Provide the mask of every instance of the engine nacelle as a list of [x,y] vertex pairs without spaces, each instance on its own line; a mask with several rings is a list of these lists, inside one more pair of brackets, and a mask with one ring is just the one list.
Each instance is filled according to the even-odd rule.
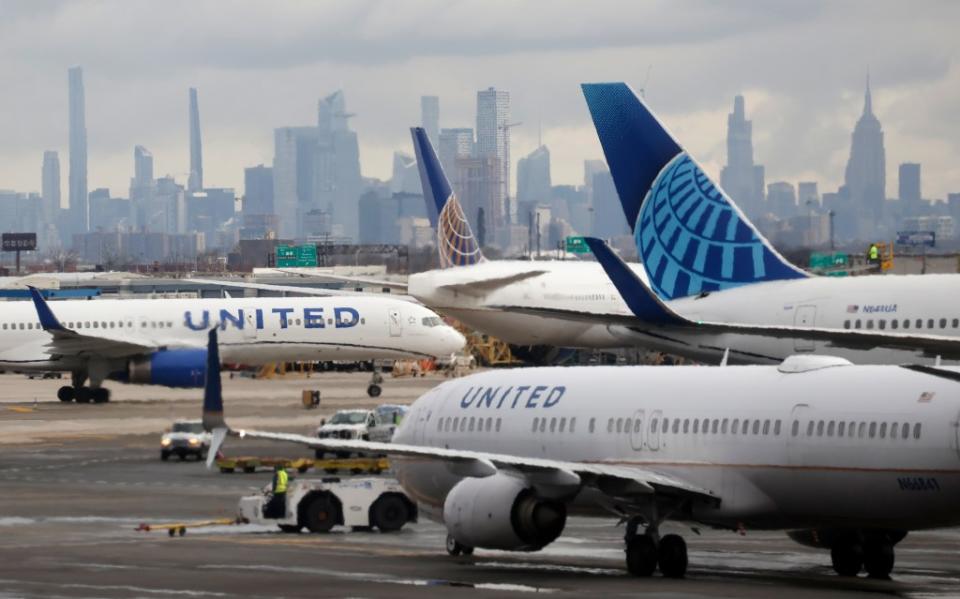
[[126,380],[131,383],[140,384],[160,385],[170,387],[192,388],[204,386],[207,354],[206,348],[198,349],[179,349],[159,351],[144,357],[131,359],[128,363]]
[[502,474],[482,478],[465,478],[451,489],[444,503],[443,517],[449,533],[463,546],[519,551],[537,551],[557,539],[564,529],[566,518],[566,508],[563,503],[537,497],[535,491],[521,479]]

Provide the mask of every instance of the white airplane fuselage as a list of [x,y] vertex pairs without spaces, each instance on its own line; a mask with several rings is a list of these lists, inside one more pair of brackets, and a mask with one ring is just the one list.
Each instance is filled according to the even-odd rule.
[[[861,364],[896,364],[935,357],[918,350],[866,347],[862,349],[835,347],[823,342],[732,333],[722,334],[638,323],[638,327],[599,324],[505,310],[499,306],[517,306],[621,317],[633,315],[601,267],[595,262],[559,262],[492,261],[474,265],[418,273],[409,277],[409,292],[429,306],[510,343],[525,345],[550,345],[566,347],[607,348],[638,346],[706,361],[717,361],[729,347],[731,364],[777,364],[793,353],[831,353]],[[952,299],[960,293],[960,275],[891,275],[887,276],[819,277],[753,284],[669,302],[671,308],[688,319],[747,324],[782,325],[843,329],[860,327],[865,330],[960,336],[960,312]],[[500,285],[482,286],[482,281],[508,278],[532,270],[545,270],[543,274]],[[629,265],[644,282],[648,279],[641,264]],[[464,282],[478,283],[468,287]]]
[[[194,299],[150,299],[69,301],[49,302],[50,309],[63,326],[78,333],[159,348],[204,348],[209,327],[220,325],[221,357],[227,362],[255,365],[287,361],[355,360],[438,356],[445,357],[462,348],[464,338],[452,328],[441,323],[434,312],[414,303],[393,299],[352,296],[348,297]],[[121,363],[126,357],[86,355],[51,357],[45,349],[53,337],[41,328],[34,303],[26,301],[4,302],[0,320],[0,368],[19,371],[73,370],[92,360],[101,359]]]
[[[822,527],[909,530],[960,525],[960,455],[957,424],[960,417],[960,385],[953,381],[890,366],[804,365],[804,361],[823,358],[795,357],[798,372],[785,372],[773,366],[737,367],[626,367],[542,368],[482,373],[439,385],[416,401],[394,437],[395,443],[513,455],[545,459],[630,466],[669,475],[713,492],[720,499],[719,506],[700,505],[691,513],[669,516],[726,528],[799,529]],[[433,518],[441,511],[448,492],[462,479],[443,461],[397,458],[394,466],[405,489]],[[615,504],[581,492],[571,505],[583,514],[609,517],[617,512]]]

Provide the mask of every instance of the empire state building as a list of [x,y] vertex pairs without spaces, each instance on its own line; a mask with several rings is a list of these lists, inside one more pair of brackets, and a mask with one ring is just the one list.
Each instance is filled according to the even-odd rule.
[[884,137],[880,122],[873,113],[869,76],[866,87],[863,112],[853,131],[850,157],[846,166],[845,179],[845,190],[855,219],[857,232],[861,238],[874,234],[879,222],[886,197],[885,188],[886,183]]

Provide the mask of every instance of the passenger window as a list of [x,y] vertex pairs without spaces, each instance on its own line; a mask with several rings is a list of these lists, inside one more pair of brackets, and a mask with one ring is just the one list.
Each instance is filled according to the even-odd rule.
[[894,329],[898,329],[899,323],[899,321],[895,319],[892,319],[891,322],[891,328]]
[[775,421],[774,430],[774,435],[778,436],[780,435],[781,427],[781,422],[779,419]]
[[626,433],[630,433],[632,426],[632,419],[627,417],[624,421],[624,432]]
[[541,418],[539,427],[539,431],[540,433],[544,433],[546,429],[546,425],[547,419],[545,418]]
[[910,327],[910,323],[909,319],[904,319],[903,324],[903,328],[905,329],[909,329]]
[[951,323],[952,328],[958,328],[959,325],[960,327],[960,319],[954,318]]
[[914,439],[920,439],[921,435],[921,424],[917,422],[914,426],[913,435],[914,435]]
[[563,433],[565,432],[566,424],[566,417],[563,417],[560,419],[558,432]]
[[460,433],[466,432],[467,424],[467,418],[463,417],[460,422],[459,431]]
[[865,436],[866,427],[866,423],[864,422],[860,422],[858,426],[858,437],[860,438],[864,438]]
[[899,430],[899,426],[897,422],[890,423],[890,437],[892,441],[897,439]]
[[844,329],[850,329],[851,323],[852,322],[848,319],[843,322]]
[[669,419],[667,418],[663,418],[662,423],[662,427],[661,429],[662,433],[668,433],[669,431]]
[[816,433],[818,437],[823,437],[825,422],[821,420],[817,422],[817,433]]
[[902,428],[901,437],[904,440],[908,438],[909,434],[909,424],[905,422],[905,423],[902,424]]
[[843,437],[845,433],[845,425],[846,425],[845,421],[841,421],[838,423],[837,436],[839,437]]
[[859,319],[858,318],[855,322],[855,329],[860,329],[861,327],[861,320]]
[[712,421],[711,432],[712,434],[716,434],[718,433],[719,425],[719,419],[715,419]]
[[594,433],[595,431],[595,418],[591,418],[589,421],[588,430],[589,428],[589,433]]
[[744,419],[742,433],[745,434],[749,434],[749,423],[750,423],[749,419]]
[[680,420],[678,419],[674,419],[673,422],[672,432],[676,435],[679,431]]
[[488,432],[492,431],[493,427],[493,419],[492,417],[488,417],[486,423],[486,431]]
[[550,432],[555,434],[556,430],[557,422],[557,418],[553,416],[550,420]]
[[874,328],[874,320],[872,319],[868,319],[866,322],[866,329],[868,329],[869,330]]
[[808,422],[808,428],[807,426],[806,436],[811,437],[813,436],[814,426],[814,420],[813,422],[812,420]]
[[880,423],[879,432],[879,437],[882,439],[886,437],[887,425],[886,421],[882,423]]
[[689,427],[690,423],[689,419],[684,419],[683,424],[683,433],[685,434],[689,433]]
[[473,432],[475,427],[475,417],[471,416],[469,420],[468,431],[469,432]]
[[869,425],[869,436],[871,439],[876,437],[876,431],[877,427],[876,422],[871,422]]
[[641,428],[642,422],[639,418],[634,421],[633,429],[634,433],[639,433]]
[[617,434],[622,432],[623,420],[622,418],[618,418],[616,421],[616,430]]
[[539,421],[539,417],[535,417],[533,420],[532,427],[532,432],[537,432]]
[[760,430],[760,421],[758,420],[754,420],[753,423],[753,431],[752,431],[754,435],[758,435]]
[[827,436],[831,438],[834,434],[835,430],[835,422],[831,420],[828,424],[827,429]]
[[922,319],[916,319],[916,328],[921,329],[923,328],[923,323]]
[[454,417],[453,422],[452,430],[453,432],[457,432],[458,431],[459,421],[459,417]]
[[734,419],[732,423],[731,433],[734,434],[738,434],[739,430],[739,419]]
[[569,430],[570,434],[575,432],[576,418],[574,417],[570,419],[570,425]]
[[764,420],[763,427],[763,435],[769,435],[770,427],[770,420]]
[[927,324],[927,328],[931,328],[930,329],[934,328],[934,319],[928,319]]
[[792,424],[791,433],[792,436],[794,437],[798,436],[799,430],[799,422],[798,420],[794,420]]
[[727,434],[728,426],[728,418],[727,420],[726,418],[722,420],[721,425],[721,433],[723,434]]
[[651,433],[656,433],[658,428],[658,419],[654,418],[651,422]]
[[501,424],[502,420],[499,416],[496,420],[496,432],[500,432],[501,428]]
[[607,431],[608,433],[612,433],[613,431],[614,419],[610,418],[608,421]]
[[886,322],[884,319],[880,319],[878,322],[878,328],[882,330],[886,328]]
[[699,431],[699,419],[694,419],[693,422],[693,427],[692,432],[696,435]]

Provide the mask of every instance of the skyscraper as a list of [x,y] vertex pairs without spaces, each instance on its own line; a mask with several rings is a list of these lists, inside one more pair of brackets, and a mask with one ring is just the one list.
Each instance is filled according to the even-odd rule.
[[245,186],[242,210],[245,216],[252,215],[263,215],[274,214],[273,169],[262,165],[245,168]]
[[855,127],[852,136],[851,153],[845,170],[845,188],[854,220],[852,233],[861,239],[873,235],[886,199],[885,188],[885,154],[882,129],[879,121],[872,111],[872,101],[869,77],[867,77],[863,112]]
[[203,190],[202,148],[197,88],[189,88],[189,112],[190,134],[190,172],[188,182],[188,190],[192,192]]
[[152,185],[154,178],[153,157],[151,151],[140,145],[136,145],[134,152],[134,177],[131,183],[132,188],[137,188],[148,187]]
[[71,212],[71,233],[85,233],[89,231],[89,214],[87,192],[87,137],[85,123],[85,99],[82,70],[81,66],[68,69],[69,121],[69,208]]
[[521,224],[525,223],[529,214],[535,210],[538,204],[549,205],[551,198],[550,152],[546,146],[541,145],[527,156],[519,159],[517,169],[517,202],[518,220]]
[[421,123],[431,143],[434,147],[438,147],[439,139],[439,98],[436,96],[421,96]]
[[507,199],[509,195],[510,175],[510,105],[509,92],[497,90],[492,87],[477,92],[477,134],[476,155],[482,158],[491,157],[499,160],[499,166],[496,170],[498,180],[493,182],[498,196],[496,213],[487,215],[488,222],[496,230],[511,222],[516,209],[512,206],[508,207]]
[[456,160],[460,158],[470,158],[474,152],[474,132],[472,128],[445,128],[440,131],[437,152],[442,166],[447,176],[451,181],[455,181],[457,177],[456,168]]
[[899,166],[899,201],[904,202],[916,203],[920,201],[922,197],[921,190],[921,165],[917,163],[904,163]]
[[764,166],[754,164],[752,141],[752,122],[745,118],[745,103],[742,95],[736,95],[734,102],[734,110],[728,116],[727,153],[727,164],[721,171],[721,188],[749,215],[759,215],[763,210],[764,176]]
[[46,248],[60,243],[57,225],[60,215],[61,205],[61,194],[60,163],[57,151],[44,151],[42,173],[40,229],[37,234]]

